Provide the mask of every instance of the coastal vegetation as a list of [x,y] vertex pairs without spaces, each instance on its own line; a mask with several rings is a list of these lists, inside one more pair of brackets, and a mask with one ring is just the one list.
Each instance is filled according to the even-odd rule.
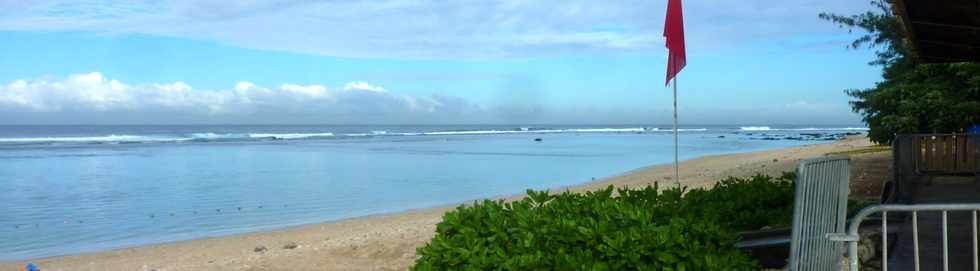
[[890,143],[896,133],[940,133],[961,132],[973,125],[980,124],[980,63],[946,63],[928,64],[916,63],[915,52],[906,40],[901,24],[892,12],[888,3],[883,0],[876,0],[871,2],[878,10],[855,15],[841,15],[823,12],[818,17],[850,30],[860,30],[865,32],[848,46],[853,49],[865,47],[876,49],[876,58],[868,64],[882,67],[882,80],[873,87],[864,89],[850,89],[845,92],[855,99],[851,104],[852,109],[860,114],[870,129],[869,136],[872,141],[884,144]]
[[445,214],[442,222],[437,225],[437,234],[426,246],[419,248],[414,270],[500,269],[507,270],[571,270],[575,269],[612,270],[659,269],[668,270],[756,270],[759,266],[750,256],[734,247],[738,232],[776,226],[789,226],[791,219],[795,173],[787,173],[779,177],[760,175],[748,178],[728,178],[707,189],[651,186],[635,189],[609,187],[593,192],[551,194],[546,191],[528,190],[526,198],[512,202],[487,200],[463,206]]

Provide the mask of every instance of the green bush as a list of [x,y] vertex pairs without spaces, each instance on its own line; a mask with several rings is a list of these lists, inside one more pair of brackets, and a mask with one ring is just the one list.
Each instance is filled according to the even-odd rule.
[[718,223],[723,223],[725,227],[739,231],[745,231],[758,230],[764,227],[789,227],[792,222],[795,173],[789,172],[778,178],[762,175],[744,179],[730,177],[717,183],[712,189],[694,189],[685,195],[686,208],[684,212],[710,213],[718,218]]
[[710,189],[669,188],[661,190],[656,186],[639,189],[618,189],[616,197],[612,186],[602,190],[580,194],[567,192],[555,195],[528,190],[528,198],[513,202],[482,201],[448,212],[437,226],[437,235],[425,246],[418,249],[418,257],[414,270],[624,270],[646,269],[667,270],[754,270],[758,268],[754,260],[735,248],[736,231],[759,228],[768,225],[788,225],[792,212],[792,187],[791,176],[773,179],[767,176],[757,176],[749,179],[728,178]]

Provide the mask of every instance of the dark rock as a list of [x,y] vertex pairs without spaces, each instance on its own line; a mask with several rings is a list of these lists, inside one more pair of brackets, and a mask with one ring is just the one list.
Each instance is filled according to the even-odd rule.
[[253,251],[257,253],[262,253],[268,250],[267,247],[261,245],[254,248]]
[[299,247],[299,245],[297,243],[293,242],[289,242],[283,246],[283,249],[295,249]]
[[535,138],[534,141],[539,142],[543,141],[543,139],[541,138]]

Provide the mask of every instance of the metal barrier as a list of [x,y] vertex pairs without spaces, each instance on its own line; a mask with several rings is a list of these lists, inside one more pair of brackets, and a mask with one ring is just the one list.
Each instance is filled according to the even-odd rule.
[[972,262],[973,270],[977,271],[980,266],[978,262],[977,213],[980,209],[980,204],[917,204],[913,205],[895,204],[871,205],[863,209],[853,217],[846,233],[826,234],[828,240],[848,243],[849,270],[855,271],[859,270],[858,243],[860,239],[858,231],[862,222],[874,213],[881,213],[882,219],[881,245],[882,251],[882,261],[881,270],[888,271],[888,243],[887,218],[889,212],[900,212],[911,213],[911,223],[913,244],[914,270],[920,270],[920,255],[918,222],[918,212],[942,212],[942,266],[944,271],[949,271],[949,246],[948,213],[956,211],[971,211],[972,219]]
[[835,242],[826,238],[826,234],[843,232],[846,221],[846,213],[847,199],[849,192],[849,158],[824,158],[808,159],[800,162],[797,172],[798,178],[796,183],[792,235],[790,253],[789,270],[830,270],[839,269],[843,248],[839,242]]

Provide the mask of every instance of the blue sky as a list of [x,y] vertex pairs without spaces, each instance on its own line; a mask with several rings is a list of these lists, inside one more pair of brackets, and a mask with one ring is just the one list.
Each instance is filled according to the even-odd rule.
[[[670,123],[671,91],[664,86],[665,53],[662,32],[665,1],[378,1],[0,1],[0,124],[221,123],[345,124],[361,123]],[[859,117],[850,111],[843,89],[871,87],[880,77],[880,69],[866,64],[873,57],[871,51],[844,49],[854,35],[816,18],[820,11],[850,14],[871,9],[867,2],[847,0],[727,1],[685,1],[688,64],[678,80],[682,124],[859,124]]]

